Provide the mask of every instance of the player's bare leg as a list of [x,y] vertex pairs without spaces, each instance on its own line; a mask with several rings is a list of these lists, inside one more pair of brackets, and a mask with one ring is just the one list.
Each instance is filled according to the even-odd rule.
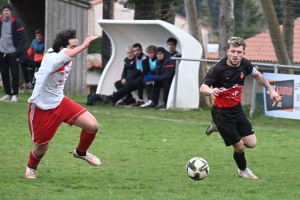
[[82,128],[80,139],[78,146],[73,152],[73,156],[87,161],[89,164],[97,166],[101,164],[101,160],[94,155],[90,153],[87,151],[90,146],[95,138],[98,131],[98,123],[94,116],[90,113],[86,112],[77,118],[73,124],[77,126]]

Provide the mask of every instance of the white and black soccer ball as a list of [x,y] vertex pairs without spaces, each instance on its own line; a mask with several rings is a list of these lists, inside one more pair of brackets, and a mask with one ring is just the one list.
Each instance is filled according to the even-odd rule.
[[187,164],[186,167],[186,171],[189,177],[194,180],[201,180],[205,178],[209,173],[209,167],[208,162],[204,159],[199,157],[195,157],[191,159],[190,159]]

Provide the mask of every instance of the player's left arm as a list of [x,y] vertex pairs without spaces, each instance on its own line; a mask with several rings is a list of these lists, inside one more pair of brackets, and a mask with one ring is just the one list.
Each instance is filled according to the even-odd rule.
[[255,78],[257,82],[267,89],[270,93],[270,97],[272,100],[277,102],[281,100],[281,96],[277,93],[267,80],[257,69],[254,74],[251,75]]

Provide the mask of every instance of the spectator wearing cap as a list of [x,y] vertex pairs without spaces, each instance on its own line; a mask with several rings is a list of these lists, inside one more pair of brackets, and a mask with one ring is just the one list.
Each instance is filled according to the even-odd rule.
[[[2,78],[5,94],[5,96],[0,99],[0,101],[9,101],[16,102],[18,101],[19,83],[19,62],[21,57],[25,50],[25,45],[26,41],[24,28],[21,23],[16,17],[12,15],[12,8],[10,4],[4,4],[2,7],[2,15],[0,18],[0,70]],[[9,71],[11,71],[12,83],[11,87],[10,80]]]
[[29,48],[27,52],[27,56],[26,60],[21,63],[22,71],[23,71],[24,81],[25,81],[20,88],[21,89],[32,89],[35,83],[35,78],[33,77],[31,81],[29,80],[28,69],[28,68],[34,70],[32,71],[37,72],[41,65],[42,60],[44,55],[45,46],[44,37],[43,31],[41,29],[37,29],[36,31],[35,29],[35,39],[33,39]]
[[[170,57],[170,53],[167,51],[162,47],[157,47],[156,50],[157,61],[156,62],[156,73],[157,74],[153,75],[149,73],[144,78],[145,82],[155,81],[154,82],[154,84],[152,94],[152,103],[147,107],[153,107],[157,104],[156,108],[159,109],[166,109],[166,106],[170,89],[171,85],[175,72],[175,61],[171,60]],[[161,87],[162,89],[163,87],[163,103],[159,105],[158,104],[159,96]]]

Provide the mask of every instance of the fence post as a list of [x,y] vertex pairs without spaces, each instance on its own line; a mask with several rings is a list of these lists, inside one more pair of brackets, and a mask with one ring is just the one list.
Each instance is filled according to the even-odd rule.
[[275,64],[274,67],[274,73],[277,74],[278,72],[278,64]]
[[178,75],[179,71],[178,73],[179,67],[179,60],[176,60],[175,71],[175,84],[174,91],[173,106],[173,110],[177,109],[176,108],[177,91],[178,77]]
[[[255,111],[256,97],[257,82],[253,77],[253,81],[252,94],[251,104],[250,113],[250,117],[252,117]],[[257,69],[260,68],[256,65],[255,64],[255,69],[259,70]]]

